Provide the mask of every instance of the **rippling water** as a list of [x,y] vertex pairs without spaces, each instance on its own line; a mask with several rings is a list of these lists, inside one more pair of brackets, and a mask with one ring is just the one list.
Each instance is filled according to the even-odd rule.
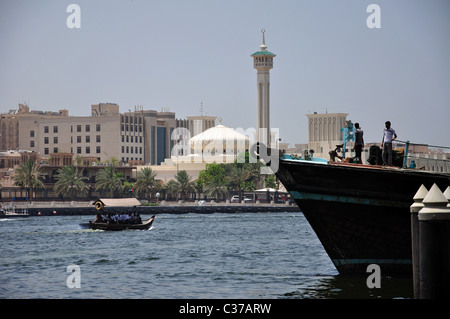
[[[0,219],[0,298],[243,298],[412,298],[412,282],[406,279],[382,278],[382,289],[367,289],[365,277],[344,277],[339,275],[307,222],[301,213],[255,213],[223,214],[211,214],[157,215],[152,228],[146,231],[129,231],[111,232],[80,229],[79,224],[88,220],[90,216],[44,216],[19,219]],[[80,265],[81,288],[68,289],[66,282],[68,265]]]

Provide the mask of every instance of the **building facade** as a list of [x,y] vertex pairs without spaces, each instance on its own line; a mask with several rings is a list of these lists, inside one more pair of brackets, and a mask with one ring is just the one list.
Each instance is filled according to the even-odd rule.
[[308,150],[314,150],[314,156],[329,159],[329,152],[336,149],[336,145],[342,144],[343,138],[341,129],[347,126],[346,122],[348,113],[332,113],[318,114],[315,112],[312,114],[307,114],[308,120]]
[[[215,125],[215,117],[199,118],[194,117],[187,120],[176,120],[175,113],[166,111],[145,110],[140,106],[136,106],[134,111],[119,113],[119,105],[112,103],[102,103],[91,106],[91,116],[69,116],[67,109],[56,112],[30,111],[28,105],[20,104],[18,110],[13,110],[0,116],[0,151],[15,150],[28,150],[38,153],[42,158],[49,157],[53,153],[73,153],[75,157],[91,158],[96,161],[103,162],[115,158],[123,163],[158,165],[171,155],[171,150],[175,142],[171,138],[173,130],[181,124],[189,129],[202,130]],[[199,120],[201,125],[196,125]]]

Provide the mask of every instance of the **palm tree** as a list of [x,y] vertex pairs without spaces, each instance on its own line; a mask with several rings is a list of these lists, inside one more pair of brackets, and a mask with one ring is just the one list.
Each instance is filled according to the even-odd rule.
[[195,191],[195,182],[193,181],[191,176],[189,176],[185,170],[181,170],[183,171],[179,171],[175,177],[175,185],[178,190],[182,195],[182,199],[185,200],[187,192],[188,193],[196,192]]
[[217,200],[219,199],[220,195],[228,195],[228,192],[227,187],[225,181],[220,181],[216,179],[212,179],[211,181],[207,182],[203,189],[204,194],[207,196],[213,197]]
[[106,189],[110,191],[110,197],[113,198],[113,192],[118,189],[121,189],[124,182],[124,178],[123,178],[122,174],[118,173],[114,166],[108,166],[103,169],[99,170],[96,175],[96,190],[102,189]]
[[31,202],[33,188],[37,189],[39,187],[45,188],[45,185],[41,179],[42,174],[40,165],[36,164],[36,162],[31,160],[27,160],[21,164],[15,173],[14,180],[14,185],[23,187],[28,188],[28,196]]
[[81,176],[77,168],[72,165],[61,167],[57,172],[58,174],[55,178],[57,181],[54,186],[54,189],[58,195],[70,195],[71,199],[73,200],[77,193],[86,193],[89,188],[85,181],[89,178]]
[[148,200],[150,200],[150,195],[154,187],[158,185],[158,183],[155,179],[157,172],[155,172],[149,167],[145,167],[138,173],[137,178],[135,185],[135,190],[137,193],[141,193],[148,194]]
[[242,198],[242,189],[245,184],[249,178],[251,171],[247,168],[248,167],[243,165],[231,164],[230,169],[226,178],[228,181],[230,186],[238,190],[239,194],[239,199],[241,202]]
[[177,196],[177,195],[179,192],[177,183],[175,180],[171,180],[165,185],[166,193],[170,196],[168,197],[172,197]]

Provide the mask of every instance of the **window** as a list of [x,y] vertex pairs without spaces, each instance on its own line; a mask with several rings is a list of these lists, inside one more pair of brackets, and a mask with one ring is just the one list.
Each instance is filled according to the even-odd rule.
[[34,130],[31,130],[30,133],[30,137],[34,137],[35,135],[35,134]]
[[58,149],[56,146],[53,150],[54,153],[58,153]]
[[58,133],[58,126],[53,126],[53,133]]
[[100,124],[96,124],[96,130],[97,132],[101,131],[101,127]]
[[97,146],[96,148],[96,152],[97,154],[101,153],[101,149],[100,146]]
[[86,132],[90,132],[90,125],[86,125]]
[[81,128],[82,126],[81,125],[77,125],[77,132],[81,132]]
[[77,136],[77,143],[81,143],[81,136]]
[[53,142],[54,144],[58,144],[58,137],[53,137]]
[[101,142],[101,137],[102,136],[98,135],[96,137],[96,142]]
[[44,137],[44,144],[49,144],[49,137]]
[[86,154],[90,154],[90,148],[88,145],[86,148]]
[[77,147],[77,154],[81,154],[81,147],[79,147],[81,146]]
[[49,148],[44,148],[44,154],[48,155],[49,153]]
[[49,127],[48,126],[44,126],[44,133],[49,133]]
[[30,141],[30,147],[34,147],[35,146],[34,141]]
[[85,141],[86,143],[90,143],[90,136],[85,136]]

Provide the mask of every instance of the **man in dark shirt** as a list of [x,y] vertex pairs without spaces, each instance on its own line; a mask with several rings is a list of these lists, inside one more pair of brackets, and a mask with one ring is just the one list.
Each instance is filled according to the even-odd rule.
[[363,131],[360,127],[359,123],[355,123],[355,129],[356,127],[355,136],[355,142],[353,150],[354,149],[355,150],[357,161],[360,164],[362,164],[362,160],[361,153],[362,155],[362,150],[364,147]]

